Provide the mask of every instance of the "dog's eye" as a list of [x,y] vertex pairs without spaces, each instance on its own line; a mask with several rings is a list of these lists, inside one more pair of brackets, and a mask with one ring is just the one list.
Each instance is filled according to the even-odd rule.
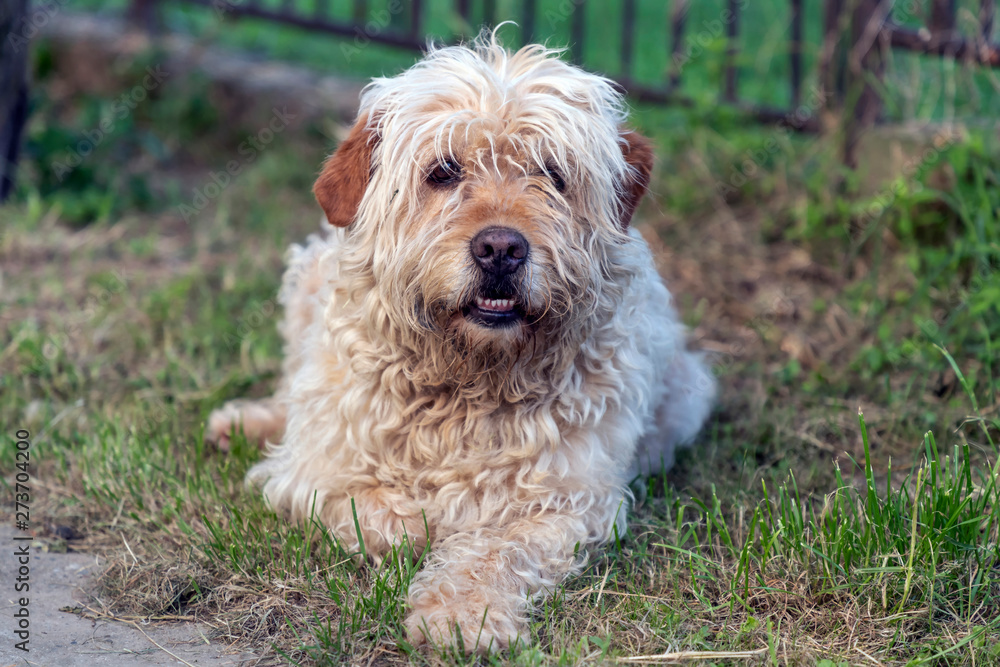
[[462,171],[461,166],[455,161],[449,158],[437,164],[430,172],[427,177],[427,182],[437,185],[444,185],[454,183],[461,179]]
[[552,166],[547,164],[545,167],[545,172],[549,179],[551,180],[557,191],[561,193],[565,191],[566,187],[565,181],[560,172]]

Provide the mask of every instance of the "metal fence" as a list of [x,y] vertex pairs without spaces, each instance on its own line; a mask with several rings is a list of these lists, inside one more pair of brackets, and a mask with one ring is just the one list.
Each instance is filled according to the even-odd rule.
[[[996,0],[978,1],[978,29],[974,35],[958,33],[958,0],[822,0],[822,42],[815,72],[806,72],[803,60],[804,0],[788,0],[789,42],[783,50],[788,53],[788,107],[773,107],[745,101],[740,94],[740,56],[743,11],[748,0],[726,0],[721,14],[725,43],[720,102],[733,107],[762,122],[780,123],[805,132],[818,130],[818,108],[802,106],[804,77],[815,75],[822,92],[823,106],[840,108],[846,129],[845,160],[851,165],[858,136],[882,114],[881,92],[887,51],[891,48],[932,55],[990,67],[1000,67],[1000,45],[991,39],[997,14]],[[425,28],[430,5],[447,5],[466,31],[444,37],[448,40],[459,41],[476,25],[494,25],[499,19],[514,19],[519,23],[522,42],[534,41],[539,17],[549,5],[557,3],[569,22],[569,57],[582,64],[587,40],[601,39],[605,26],[586,25],[587,5],[600,0],[513,0],[519,11],[499,17],[497,0],[411,0],[391,0],[399,10],[396,23],[364,35],[371,41],[399,48],[418,50],[426,45]],[[347,38],[357,35],[383,3],[360,0],[341,1],[339,13],[330,8],[330,0],[312,0],[308,10],[295,0],[131,0],[132,18],[155,29],[159,6],[171,3],[206,6],[233,18],[249,17]],[[622,0],[616,4],[621,13],[619,67],[614,79],[635,99],[657,103],[690,105],[693,101],[682,92],[683,67],[670,67],[660,83],[640,82],[633,74],[636,60],[637,0]],[[693,0],[672,0],[667,23],[663,27],[667,61],[677,63],[688,47],[688,18]],[[923,25],[904,25],[893,17],[903,3]]]

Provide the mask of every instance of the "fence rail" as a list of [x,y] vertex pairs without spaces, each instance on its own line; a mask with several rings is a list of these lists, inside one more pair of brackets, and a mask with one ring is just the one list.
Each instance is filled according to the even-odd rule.
[[[802,131],[818,131],[819,108],[802,106],[805,77],[815,75],[819,83],[821,105],[839,107],[846,124],[845,161],[851,165],[857,139],[882,113],[881,87],[888,50],[895,49],[937,56],[988,67],[1000,67],[1000,46],[992,38],[997,12],[996,0],[979,0],[976,35],[961,35],[956,29],[958,14],[956,0],[929,0],[923,27],[906,26],[894,20],[895,0],[824,0],[822,8],[822,43],[816,72],[806,72],[803,54],[806,15],[803,0],[788,0],[789,39],[787,46],[789,107],[775,107],[747,102],[740,94],[740,58],[745,0],[725,0],[720,19],[725,24],[721,103],[732,107],[763,123],[777,123]],[[329,0],[314,0],[311,11],[303,9],[293,0],[131,0],[131,16],[155,29],[159,7],[170,3],[204,6],[232,18],[248,17],[344,37],[353,37],[361,33],[372,42],[417,51],[426,45],[425,26],[431,0],[387,0],[403,4],[405,23],[367,31],[370,15],[386,3],[352,0],[350,17],[337,16],[329,9]],[[625,91],[640,101],[691,106],[693,100],[682,92],[683,67],[677,65],[689,47],[688,19],[694,0],[672,0],[664,31],[667,61],[673,63],[660,83],[641,82],[634,74],[637,29],[637,0],[621,0],[619,72],[613,77]],[[521,0],[515,16],[498,16],[497,0],[437,0],[437,5],[451,5],[451,12],[469,32],[475,24],[493,25],[501,18],[517,20],[523,42],[534,41],[541,7],[538,0]],[[584,46],[591,40],[600,39],[605,26],[586,25],[587,7],[598,0],[562,0],[559,6],[568,8],[570,58],[584,65]],[[468,34],[457,33],[444,38],[455,42]],[[908,0],[907,6],[913,8],[915,0]]]

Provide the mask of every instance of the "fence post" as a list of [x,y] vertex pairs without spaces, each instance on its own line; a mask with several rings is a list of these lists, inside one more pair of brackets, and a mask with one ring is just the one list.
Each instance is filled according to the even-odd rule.
[[824,11],[823,39],[819,57],[819,79],[825,108],[832,110],[839,110],[843,104],[844,90],[844,68],[845,50],[843,45],[845,28],[844,23],[845,13],[844,0],[825,0]]
[[669,89],[672,94],[680,87],[685,48],[684,37],[686,19],[689,6],[689,0],[675,0],[670,13],[671,35],[671,64],[669,70]]
[[952,39],[955,27],[956,15],[956,11],[955,0],[932,0],[929,19],[927,23],[933,38],[943,41]]
[[4,201],[13,190],[22,134],[27,116],[27,69],[29,46],[29,35],[25,34],[28,17],[28,0],[8,0],[0,6],[0,71],[0,202]]
[[995,18],[996,8],[996,4],[995,0],[980,0],[979,20],[980,26],[979,41],[981,46],[985,46],[992,40],[993,26]]
[[158,0],[130,0],[127,12],[127,18],[130,23],[152,34],[157,33],[159,28],[158,11]]
[[891,0],[858,0],[852,13],[851,30],[851,44],[847,62],[848,94],[852,102],[848,111],[850,115],[846,120],[844,154],[844,164],[852,169],[857,168],[857,147],[864,133],[873,127],[882,111],[882,94],[884,90],[885,53],[889,46],[884,27],[885,21],[892,4]]
[[863,134],[873,126],[881,112],[884,75],[884,56],[889,43],[883,27],[892,4],[890,0],[826,0],[824,7],[824,37],[819,59],[820,81],[827,109],[837,113],[843,133],[842,161],[851,169],[857,168],[857,149]]

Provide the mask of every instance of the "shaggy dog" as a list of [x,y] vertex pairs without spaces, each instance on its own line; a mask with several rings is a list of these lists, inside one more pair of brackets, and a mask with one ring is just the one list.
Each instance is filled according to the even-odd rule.
[[610,81],[559,60],[557,53],[536,44],[511,54],[488,33],[471,45],[432,49],[425,59],[396,77],[375,79],[363,92],[358,122],[323,169],[313,189],[330,226],[293,250],[283,286],[285,357],[282,382],[271,400],[231,403],[211,415],[206,436],[224,447],[236,427],[252,440],[275,442],[247,478],[260,486],[269,503],[299,521],[314,513],[350,551],[360,549],[355,513],[367,554],[378,561],[404,540],[431,553],[409,588],[407,631],[412,641],[455,642],[460,631],[466,650],[503,647],[524,632],[532,604],[582,564],[585,549],[624,529],[628,483],[635,475],[673,464],[674,449],[693,439],[711,408],[715,384],[701,357],[685,350],[685,333],[645,242],[628,224],[648,184],[653,157],[649,141],[625,127],[625,101]]

